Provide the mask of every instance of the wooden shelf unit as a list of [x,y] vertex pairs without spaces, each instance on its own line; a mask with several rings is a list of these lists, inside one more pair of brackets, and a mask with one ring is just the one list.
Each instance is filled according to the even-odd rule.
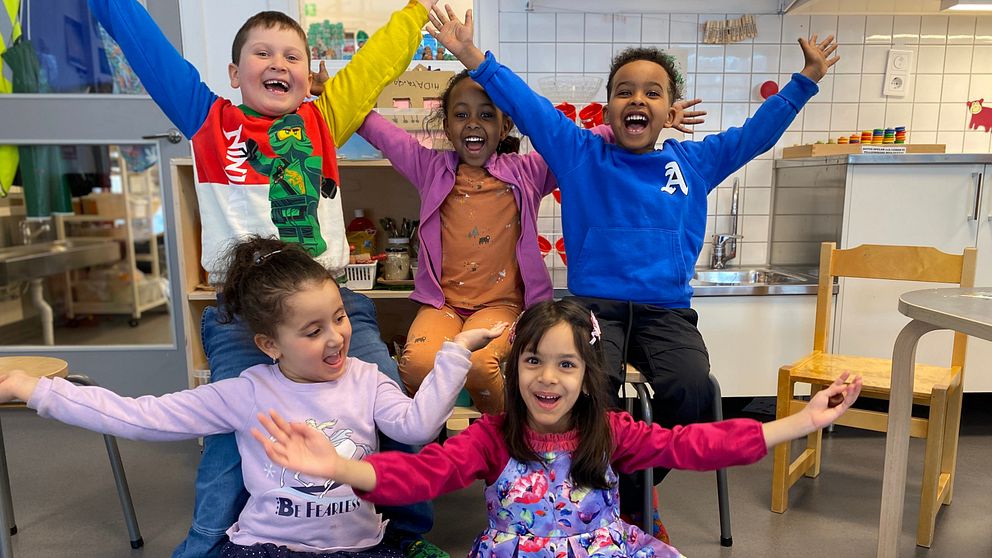
[[[200,337],[200,323],[205,307],[216,304],[216,291],[208,284],[206,272],[201,265],[201,223],[195,186],[193,162],[189,157],[172,159],[171,164],[172,182],[175,188],[174,207],[177,223],[177,244],[180,248],[179,261],[180,268],[172,277],[181,283],[181,292],[185,293],[184,303],[180,304],[186,333],[186,350],[190,386],[194,386],[209,368]],[[349,222],[356,208],[365,208],[367,216],[375,222],[380,217],[417,219],[419,215],[419,198],[414,188],[394,170],[388,160],[339,160],[338,164],[341,169],[341,194],[345,223]],[[379,325],[384,340],[388,343],[396,336],[406,334],[418,307],[417,303],[409,301],[410,290],[363,290],[358,292],[375,301]],[[377,238],[377,246],[380,251],[385,249],[385,239],[380,234]]]

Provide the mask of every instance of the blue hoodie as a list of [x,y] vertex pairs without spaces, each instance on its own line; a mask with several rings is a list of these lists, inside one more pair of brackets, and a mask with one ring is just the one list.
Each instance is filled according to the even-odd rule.
[[562,223],[568,262],[568,288],[573,295],[637,302],[671,308],[689,308],[692,290],[689,282],[703,244],[707,211],[706,195],[731,174],[759,154],[771,149],[807,101],[819,90],[815,83],[797,72],[779,94],[769,97],[745,124],[697,141],[665,140],[662,149],[642,154],[633,153],[575,125],[547,100],[531,90],[527,84],[487,52],[485,61],[470,74],[529,139],[557,177],[562,197]]

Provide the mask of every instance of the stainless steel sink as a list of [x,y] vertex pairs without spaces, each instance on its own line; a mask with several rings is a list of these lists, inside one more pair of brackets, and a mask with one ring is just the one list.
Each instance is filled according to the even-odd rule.
[[764,269],[725,269],[721,270],[700,270],[695,273],[692,283],[702,285],[784,285],[810,282],[810,278],[801,275],[774,270]]
[[121,244],[111,239],[68,239],[58,241],[0,248],[0,284],[4,284],[40,278],[65,272],[70,270],[120,261],[121,257]]

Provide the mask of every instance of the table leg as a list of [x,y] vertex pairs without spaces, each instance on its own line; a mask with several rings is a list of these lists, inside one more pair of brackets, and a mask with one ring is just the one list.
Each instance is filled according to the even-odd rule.
[[920,337],[926,333],[942,328],[922,321],[912,320],[900,332],[894,344],[893,352],[889,409],[885,455],[877,558],[896,558],[902,523],[910,437],[909,432],[912,407],[912,391],[917,347]]
[[11,500],[11,494],[3,439],[2,434],[2,426],[0,426],[0,501],[0,535],[0,558],[12,558],[11,530],[14,523]]

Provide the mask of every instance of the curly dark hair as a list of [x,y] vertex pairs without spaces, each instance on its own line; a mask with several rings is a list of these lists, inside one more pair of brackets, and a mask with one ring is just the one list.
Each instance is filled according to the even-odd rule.
[[[452,77],[449,81],[445,90],[441,95],[440,104],[424,121],[424,130],[433,137],[444,134],[444,125],[451,102],[451,92],[457,84],[466,79],[470,79],[468,70],[463,70]],[[498,143],[497,154],[516,153],[520,151],[520,138],[509,134]],[[504,112],[502,118],[507,118]]]
[[293,31],[302,39],[306,53],[308,66],[310,62],[310,49],[305,31],[296,20],[279,11],[262,11],[249,18],[238,30],[232,44],[232,60],[235,65],[240,65],[241,51],[247,41],[249,33],[255,28],[270,29],[275,27],[281,30],[286,29]]
[[311,285],[319,285],[326,281],[336,284],[330,272],[308,254],[300,245],[285,243],[275,238],[252,235],[233,245],[226,254],[226,276],[221,290],[223,302],[219,320],[223,323],[230,323],[235,315],[242,319],[253,333],[276,337],[276,326],[284,321],[287,299],[302,288]]
[[678,68],[675,57],[659,49],[652,47],[631,47],[622,51],[612,59],[607,85],[607,97],[611,98],[613,91],[613,84],[614,76],[621,67],[632,62],[643,60],[656,63],[665,70],[669,78],[669,95],[672,102],[680,100],[683,95],[684,79]]
[[570,475],[576,486],[605,489],[610,488],[606,474],[614,448],[612,433],[607,417],[611,402],[605,365],[602,354],[602,343],[591,344],[592,323],[590,311],[572,300],[565,299],[558,301],[544,301],[536,304],[522,314],[514,327],[515,335],[514,341],[506,358],[504,387],[506,415],[502,431],[510,456],[520,462],[541,461],[525,439],[529,413],[519,389],[519,358],[524,351],[535,351],[544,335],[553,327],[561,323],[568,324],[573,333],[574,344],[585,366],[583,381],[583,394],[579,396],[570,414],[571,427],[579,432],[578,446],[573,454]]

